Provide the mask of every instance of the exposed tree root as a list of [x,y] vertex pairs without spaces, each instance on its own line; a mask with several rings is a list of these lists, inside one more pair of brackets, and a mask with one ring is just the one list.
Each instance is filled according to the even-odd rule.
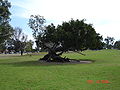
[[64,58],[59,56],[60,55],[54,54],[48,54],[46,55],[42,58],[38,60],[42,60],[48,62],[70,62],[70,59],[65,57]]

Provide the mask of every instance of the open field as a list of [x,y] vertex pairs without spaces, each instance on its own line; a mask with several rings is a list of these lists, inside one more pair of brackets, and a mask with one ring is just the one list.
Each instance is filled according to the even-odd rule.
[[[78,53],[66,53],[62,56],[67,56],[67,57],[75,59],[89,60],[93,60],[96,62],[89,64],[61,64],[57,65],[53,64],[42,64],[37,61],[39,58],[43,56],[43,54],[38,55],[34,55],[30,56],[29,55],[21,56],[6,56],[0,55],[0,90],[120,90],[120,50],[108,50],[92,51],[88,51],[90,50],[82,52],[86,54],[86,56],[79,55]],[[111,83],[96,83],[97,80],[107,80]],[[92,83],[88,83],[87,80],[91,80],[94,82]]]

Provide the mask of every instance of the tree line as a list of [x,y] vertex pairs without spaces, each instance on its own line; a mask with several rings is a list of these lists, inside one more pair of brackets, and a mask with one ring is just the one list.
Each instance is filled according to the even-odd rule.
[[10,2],[7,1],[9,0],[0,0],[0,53],[16,53],[20,52],[21,54],[22,55],[24,51],[29,52],[31,52],[32,51],[33,41],[31,40],[28,41],[27,39],[27,35],[25,35],[22,31],[22,29],[18,27],[14,28],[9,24],[11,23],[9,23],[11,19],[10,18],[11,13],[10,12],[9,10],[11,6]]
[[[36,49],[38,52],[41,51],[49,51],[47,52],[49,53],[42,58],[48,60],[53,60],[56,58],[66,60],[60,57],[61,54],[68,51],[72,51],[76,52],[81,51],[81,52],[88,49],[92,50],[111,49],[120,49],[120,41],[116,41],[115,43],[115,39],[112,37],[106,37],[104,40],[103,37],[98,32],[97,34],[92,24],[87,24],[85,19],[81,20],[78,19],[76,20],[71,19],[71,20],[67,22],[63,22],[62,25],[57,25],[56,27],[53,23],[49,25],[44,25],[46,21],[44,17],[39,15],[31,15],[28,25],[33,31],[33,36],[36,41],[35,40],[36,45]],[[10,25],[10,16],[11,14],[9,10],[11,6],[10,2],[7,1],[9,0],[0,0],[0,53],[21,53],[22,56],[24,52],[30,52],[35,51],[32,47],[34,42],[31,40],[28,41],[27,39],[27,35],[24,34],[21,28],[18,27],[14,28]]]

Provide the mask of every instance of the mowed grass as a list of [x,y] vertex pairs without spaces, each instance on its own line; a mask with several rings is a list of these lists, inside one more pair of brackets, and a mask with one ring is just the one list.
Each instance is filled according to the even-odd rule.
[[[89,64],[61,64],[57,65],[53,64],[42,64],[37,61],[40,57],[43,57],[43,55],[36,55],[28,56],[30,55],[20,56],[4,56],[0,55],[0,90],[120,90],[120,51],[118,50],[107,50],[93,51],[87,50],[87,51],[82,52],[86,54],[86,56],[83,56],[77,53],[66,53],[62,56],[64,57],[64,56],[75,59],[88,60],[93,60],[96,62]],[[107,80],[111,83],[96,83],[97,80]],[[94,82],[92,83],[87,83],[87,80],[91,80]]]

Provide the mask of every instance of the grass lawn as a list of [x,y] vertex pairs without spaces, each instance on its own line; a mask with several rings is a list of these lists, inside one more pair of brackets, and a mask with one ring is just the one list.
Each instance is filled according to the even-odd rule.
[[[120,90],[120,50],[108,50],[92,51],[88,51],[90,50],[82,52],[86,54],[86,56],[83,56],[76,53],[66,53],[62,56],[67,56],[67,57],[75,59],[90,60],[95,60],[95,62],[91,64],[62,64],[58,65],[52,64],[51,65],[43,64],[38,63],[38,59],[43,56],[43,54],[39,55],[35,55],[29,56],[30,55],[20,56],[4,56],[0,55],[0,90]],[[96,83],[97,80],[107,80],[111,83],[105,83],[101,82]],[[91,80],[93,81],[93,83],[89,83],[86,81]]]

